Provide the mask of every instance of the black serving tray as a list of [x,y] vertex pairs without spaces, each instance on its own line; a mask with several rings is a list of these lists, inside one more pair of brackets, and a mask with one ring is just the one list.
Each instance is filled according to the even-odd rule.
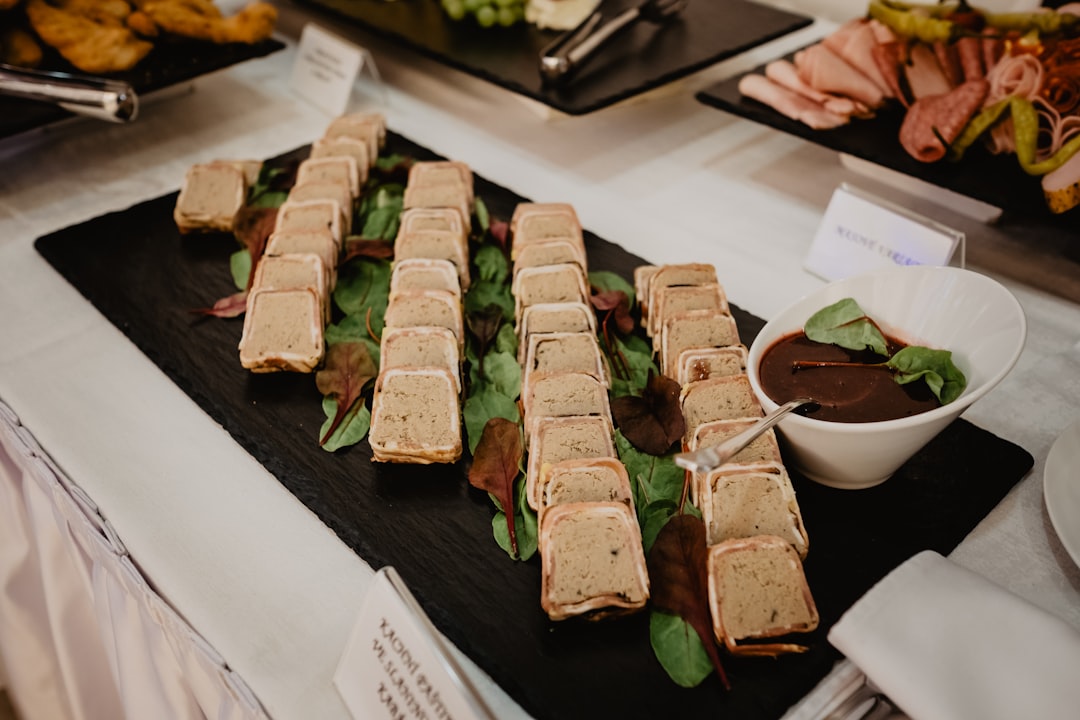
[[697,93],[696,97],[700,102],[829,148],[876,164],[908,176],[989,204],[1002,210],[1004,214],[1020,220],[1035,220],[1073,230],[1079,214],[1073,211],[1060,215],[1053,214],[1046,205],[1039,179],[1024,173],[1014,155],[993,155],[979,143],[970,148],[960,162],[922,163],[911,157],[901,146],[898,138],[905,111],[898,103],[891,103],[879,110],[874,118],[864,120],[854,119],[847,125],[830,130],[815,130],[741,94],[737,87],[744,74],[764,74],[764,64],[751,71],[721,81]]
[[[538,69],[540,52],[560,34],[523,23],[507,28],[482,28],[469,18],[456,22],[447,17],[436,0],[296,0],[302,4],[320,8],[447,65],[476,76],[571,115],[582,115],[656,88],[810,24],[813,19],[746,0],[691,0],[684,12],[662,29],[642,22],[610,44],[563,89],[544,88]],[[607,18],[641,0],[606,0],[603,6]]]
[[[179,38],[163,38],[156,41],[154,49],[132,70],[106,76],[111,78],[128,82],[140,96],[177,85],[244,61],[269,55],[284,48],[285,44],[273,38],[254,44],[219,44]],[[43,127],[73,117],[73,113],[48,103],[11,97],[0,96],[0,139]],[[78,74],[78,71],[53,51],[47,50],[43,64],[39,69]]]
[[[38,238],[38,252],[349,547],[375,568],[394,565],[437,627],[534,717],[555,720],[574,718],[777,718],[813,688],[840,656],[826,641],[827,631],[857,598],[902,561],[925,548],[948,554],[1034,464],[1028,452],[963,420],[955,421],[886,483],[868,490],[842,492],[792,474],[811,544],[805,569],[821,615],[821,628],[806,637],[810,652],[776,659],[725,659],[733,690],[725,691],[715,675],[693,690],[680,688],[667,677],[650,650],[647,613],[608,622],[549,621],[540,606],[540,561],[512,562],[492,538],[493,506],[486,494],[469,487],[466,477],[468,459],[447,467],[374,464],[367,441],[331,455],[317,447],[318,432],[324,418],[312,375],[252,375],[240,367],[237,352],[242,320],[199,319],[189,311],[234,292],[227,264],[236,242],[227,235],[180,237],[172,219],[175,193]],[[646,261],[588,232],[586,242],[591,269],[615,271],[629,280],[635,267]],[[478,176],[475,189],[495,217],[507,219],[521,197]],[[387,150],[432,160],[434,154],[402,137],[390,133]],[[743,341],[750,343],[764,322],[733,306]],[[282,163],[307,157],[307,147],[271,162]]]

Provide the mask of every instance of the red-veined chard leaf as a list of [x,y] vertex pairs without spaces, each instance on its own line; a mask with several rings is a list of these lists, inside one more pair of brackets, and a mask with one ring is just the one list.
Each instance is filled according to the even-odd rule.
[[[696,631],[724,686],[731,689],[720,660],[719,653],[713,634],[711,613],[708,601],[706,529],[703,520],[689,515],[676,515],[665,524],[648,554],[647,559],[653,605],[656,609],[679,616]],[[654,648],[659,657],[669,652],[678,653],[685,652],[685,644],[676,644],[671,647]],[[667,667],[675,663],[661,659],[661,664]]]
[[509,230],[509,225],[506,221],[497,219],[491,219],[489,223],[488,234],[505,254],[507,249]]
[[316,373],[316,384],[322,395],[333,397],[337,403],[337,412],[330,425],[321,435],[320,446],[326,442],[360,397],[365,386],[378,374],[378,370],[370,356],[366,344],[359,342],[341,342],[330,346],[327,350],[324,367]]
[[516,545],[516,552],[511,541],[506,513],[500,508],[492,518],[493,535],[497,543],[511,558],[526,561],[534,555],[538,546],[538,520],[536,512],[528,505],[524,477],[520,477],[515,483],[516,506],[513,514]]
[[894,380],[901,385],[923,379],[941,403],[948,404],[961,395],[967,384],[966,377],[952,362],[952,352],[945,350],[936,350],[919,346],[909,346],[900,350],[887,361],[886,365],[895,370]]
[[620,334],[626,335],[632,332],[635,324],[630,312],[630,298],[623,290],[612,290],[593,293],[590,297],[590,302],[597,312],[605,334],[608,330],[612,323]]
[[650,373],[643,395],[616,397],[611,402],[612,417],[624,436],[637,448],[651,455],[664,455],[685,433],[685,422],[679,400],[681,386],[675,381],[663,375]]
[[624,293],[628,300],[628,304],[630,308],[634,307],[636,300],[636,294],[633,286],[619,275],[613,272],[607,271],[593,271],[588,274],[589,282],[595,292],[601,292],[620,291]]
[[330,452],[358,443],[365,437],[370,427],[370,412],[364,402],[357,402],[344,414],[336,428],[331,431],[331,427],[338,415],[338,404],[333,396],[323,396],[322,408],[326,419],[320,429],[320,437],[326,438],[322,445],[323,450]]
[[886,358],[889,354],[887,341],[880,329],[867,315],[853,298],[845,298],[814,313],[804,324],[804,331],[808,339],[822,343],[833,344],[855,351],[870,350]]
[[514,486],[519,473],[523,452],[521,431],[517,423],[501,417],[492,417],[485,425],[479,442],[476,447],[469,473],[469,481],[471,485],[492,495],[505,512],[506,524],[513,556],[520,556],[514,523]]
[[651,645],[655,656],[670,678],[681,687],[692,688],[698,685],[714,672],[714,667],[702,641],[695,629],[680,616],[654,609],[650,614],[649,632]]
[[248,292],[245,290],[217,300],[211,308],[203,308],[192,310],[192,312],[203,315],[221,318],[234,318],[243,314],[246,310],[246,303]]
[[344,263],[358,257],[363,257],[376,259],[391,260],[394,256],[394,248],[391,242],[380,239],[372,239],[356,236],[350,236],[346,239],[345,248],[345,253],[340,262]]

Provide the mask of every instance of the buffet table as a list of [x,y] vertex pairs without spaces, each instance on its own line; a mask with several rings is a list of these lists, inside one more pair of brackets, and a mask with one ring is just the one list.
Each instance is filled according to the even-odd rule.
[[[1066,245],[1080,233],[985,225],[847,170],[835,152],[706,107],[693,92],[800,46],[859,11],[857,2],[780,3],[820,18],[810,27],[650,93],[589,115],[570,117],[409,52],[324,14],[282,0],[279,28],[286,50],[213,74],[145,101],[139,120],[128,127],[75,120],[0,142],[0,477],[22,493],[0,496],[0,559],[0,672],[23,718],[104,717],[121,705],[182,717],[347,718],[349,713],[330,680],[373,574],[371,569],[58,274],[34,249],[36,237],[175,191],[190,164],[217,158],[269,158],[309,143],[323,132],[330,116],[296,96],[288,86],[301,28],[311,20],[370,50],[382,83],[364,77],[357,85],[353,108],[383,112],[393,130],[532,200],[572,202],[586,228],[651,262],[712,262],[732,302],[764,319],[823,283],[801,266],[833,190],[843,181],[882,192],[967,234],[967,265],[1001,279],[1020,300],[1028,319],[1027,347],[1012,374],[964,418],[1032,453],[1036,465],[951,555],[951,559],[1080,628],[1080,571],[1056,535],[1043,501],[1043,469],[1053,441],[1080,416],[1080,311],[1076,291],[1080,255]],[[106,647],[86,623],[121,624],[123,601],[106,608],[64,602],[70,587],[37,596],[20,591],[18,564],[36,551],[45,567],[77,561],[91,597],[142,597],[141,619],[121,633],[151,664],[165,657],[173,672],[131,668],[130,655]],[[499,718],[527,715],[499,686],[470,664],[470,675]],[[29,605],[67,631],[52,638],[9,632]],[[21,520],[40,538],[50,516],[66,530],[68,541],[23,546],[13,538]],[[105,665],[93,663],[94,651],[144,686],[110,690]],[[194,678],[185,688],[174,684],[177,675]],[[37,510],[18,517],[15,502]]]

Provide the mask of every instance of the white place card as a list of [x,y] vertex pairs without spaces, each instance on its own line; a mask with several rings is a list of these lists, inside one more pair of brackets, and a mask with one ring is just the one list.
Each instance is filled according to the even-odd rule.
[[293,91],[333,116],[343,115],[348,106],[355,82],[363,67],[371,61],[367,51],[332,34],[315,24],[309,23],[302,30],[291,82]]
[[894,265],[948,265],[959,248],[959,265],[963,265],[964,234],[844,183],[838,187],[832,197],[804,263],[807,270],[827,280],[836,280],[871,270]]
[[494,720],[494,716],[447,647],[443,639],[393,568],[385,567],[375,575],[332,680],[354,719],[369,720],[424,717],[442,720]]

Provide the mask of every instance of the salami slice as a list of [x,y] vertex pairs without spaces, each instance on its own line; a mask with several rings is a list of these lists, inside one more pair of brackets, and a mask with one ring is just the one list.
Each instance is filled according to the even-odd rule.
[[980,109],[989,89],[989,83],[984,80],[975,80],[961,84],[947,93],[923,97],[916,101],[908,110],[900,129],[899,138],[901,144],[910,155],[921,162],[936,162],[945,156],[947,149],[946,143],[953,142],[967,124],[976,111]]
[[969,81],[985,77],[986,71],[981,38],[967,36],[957,39],[955,44],[963,72],[964,80]]

